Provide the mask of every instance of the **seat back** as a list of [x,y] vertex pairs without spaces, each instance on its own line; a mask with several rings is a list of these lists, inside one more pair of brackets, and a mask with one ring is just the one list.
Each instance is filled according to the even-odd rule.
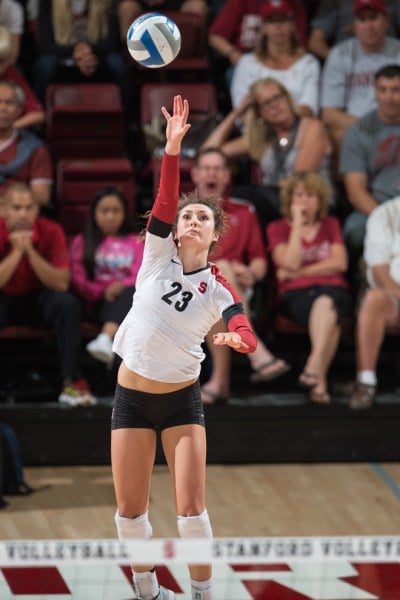
[[112,158],[101,159],[71,160],[61,160],[57,166],[56,182],[57,190],[57,201],[59,212],[59,219],[68,235],[76,234],[82,231],[88,215],[91,201],[98,190],[107,186],[116,187],[122,191],[127,198],[130,215],[134,218],[136,209],[135,186],[134,170],[130,161],[125,158]]
[[[214,85],[210,83],[169,83],[148,83],[143,85],[141,89],[140,112],[140,120],[143,135],[145,139],[144,125],[151,123],[153,119],[162,118],[160,108],[164,105],[170,112],[172,109],[174,95],[179,94],[188,100],[190,109],[189,121],[193,121],[217,113],[218,108],[217,95]],[[181,184],[181,191],[187,192],[193,190],[193,184],[191,180],[190,172],[194,162],[193,158],[186,157],[184,160],[183,156],[180,162]],[[151,158],[146,170],[151,171],[153,179],[153,192],[155,193],[158,187],[161,159]]]
[[154,81],[154,77],[161,81],[168,77],[167,72],[197,71],[198,75],[206,73],[209,68],[209,63],[207,55],[208,45],[208,32],[206,20],[200,14],[178,11],[170,11],[166,10],[161,12],[173,20],[178,27],[181,33],[181,47],[178,55],[172,62],[160,69],[150,69],[133,61],[130,63],[133,68],[137,69],[141,72],[144,79]]
[[124,118],[119,87],[115,84],[107,83],[67,84],[59,83],[48,86],[46,93],[46,140],[55,162],[63,158],[74,158],[112,156],[121,156],[124,150]]
[[171,69],[184,68],[186,61],[193,61],[197,59],[200,65],[204,64],[204,67],[208,67],[207,52],[207,43],[208,35],[206,21],[200,14],[178,11],[166,11],[165,13],[176,23],[181,33],[181,49],[176,59],[166,67]]
[[140,108],[140,119],[142,127],[145,123],[150,123],[152,119],[161,115],[161,106],[165,106],[168,110],[172,110],[173,99],[175,95],[179,94],[184,98],[188,100],[190,109],[190,119],[194,119],[212,113],[216,113],[218,108],[217,95],[215,88],[213,84],[204,82],[198,83],[177,83],[170,82],[166,83],[147,83],[143,85],[141,89]]

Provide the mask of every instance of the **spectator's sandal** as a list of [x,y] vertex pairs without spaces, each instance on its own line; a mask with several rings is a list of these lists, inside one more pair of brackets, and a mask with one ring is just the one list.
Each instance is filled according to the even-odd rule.
[[298,385],[303,388],[306,389],[310,390],[316,386],[317,385],[318,375],[317,373],[303,371],[300,375],[298,379]]
[[282,359],[274,357],[268,361],[261,364],[250,376],[250,381],[253,383],[257,383],[269,381],[279,377],[291,370],[291,366]]
[[225,396],[219,395],[203,387],[201,387],[201,399],[203,404],[208,405],[224,404],[227,402],[228,398],[229,397]]
[[312,389],[310,389],[308,394],[308,398],[311,403],[316,404],[324,405],[325,404],[329,404],[331,400],[331,398],[330,394],[326,391],[317,392],[316,390]]

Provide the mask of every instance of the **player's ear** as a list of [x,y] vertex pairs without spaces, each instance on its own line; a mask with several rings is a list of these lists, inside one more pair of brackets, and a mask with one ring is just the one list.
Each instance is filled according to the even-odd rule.
[[220,234],[218,232],[214,232],[213,237],[213,242],[215,242],[219,240]]

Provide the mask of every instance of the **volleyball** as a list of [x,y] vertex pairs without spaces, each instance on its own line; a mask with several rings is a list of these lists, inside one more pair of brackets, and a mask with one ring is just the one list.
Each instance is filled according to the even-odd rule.
[[160,68],[172,62],[179,53],[181,45],[181,34],[179,29],[175,22],[167,16],[157,13],[148,13],[139,17],[130,25],[127,35],[127,44],[128,50],[133,59],[143,66],[150,68]]

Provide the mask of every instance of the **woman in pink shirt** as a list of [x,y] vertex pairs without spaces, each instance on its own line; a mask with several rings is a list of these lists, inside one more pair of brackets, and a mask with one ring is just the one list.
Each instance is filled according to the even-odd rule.
[[119,325],[131,307],[137,274],[142,261],[143,244],[133,232],[129,219],[126,199],[118,189],[110,187],[101,189],[96,195],[92,202],[85,232],[76,236],[72,242],[70,251],[72,284],[74,289],[86,303],[89,311],[102,325],[101,333],[87,345],[88,352],[98,360],[108,363],[112,353],[112,342]]
[[328,208],[329,189],[323,178],[314,172],[293,174],[281,192],[281,211],[284,217],[277,221],[271,222],[267,227],[267,237],[276,271],[280,311],[298,323],[308,328],[311,345],[311,350],[302,373],[299,378],[299,384],[309,390],[309,399],[316,403],[327,403],[331,400],[327,388],[327,372],[336,352],[339,342],[343,317],[350,313],[351,301],[344,274],[347,268],[347,255],[343,240],[339,222],[335,217],[327,216]]

